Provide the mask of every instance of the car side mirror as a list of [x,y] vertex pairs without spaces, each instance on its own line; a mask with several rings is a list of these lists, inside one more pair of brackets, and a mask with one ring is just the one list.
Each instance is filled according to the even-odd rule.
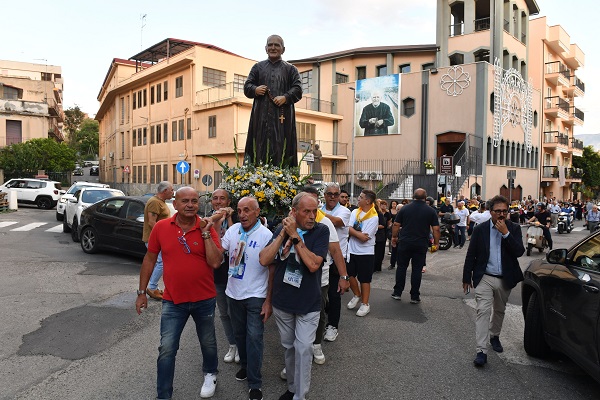
[[564,264],[566,263],[567,251],[566,249],[557,249],[553,250],[548,253],[546,258],[549,263],[560,264]]
[[72,203],[77,203],[78,199],[76,198],[69,198],[68,201]]
[[66,192],[65,190],[59,190],[59,195],[63,195],[67,193]]

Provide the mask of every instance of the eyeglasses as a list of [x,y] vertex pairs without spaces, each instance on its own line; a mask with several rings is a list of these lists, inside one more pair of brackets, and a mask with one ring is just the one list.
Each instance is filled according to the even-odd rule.
[[508,214],[508,210],[506,209],[502,209],[504,210],[493,210],[491,211],[497,214]]
[[338,192],[335,193],[331,192],[326,192],[325,195],[331,197],[336,197],[340,196],[340,193]]
[[178,237],[178,242],[184,246],[184,251],[186,254],[190,254],[191,252],[191,250],[184,236],[180,236],[182,237]]

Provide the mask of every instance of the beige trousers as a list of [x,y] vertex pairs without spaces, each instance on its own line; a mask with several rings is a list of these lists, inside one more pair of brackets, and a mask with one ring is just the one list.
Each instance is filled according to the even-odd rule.
[[486,353],[490,337],[490,335],[499,337],[501,330],[505,313],[505,309],[511,290],[504,287],[502,279],[485,274],[475,289],[476,311],[476,351]]

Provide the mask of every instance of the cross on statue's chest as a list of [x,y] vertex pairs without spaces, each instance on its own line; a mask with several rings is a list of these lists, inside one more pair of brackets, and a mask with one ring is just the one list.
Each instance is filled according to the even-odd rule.
[[285,118],[282,113],[279,118],[281,124],[283,124],[285,119]]

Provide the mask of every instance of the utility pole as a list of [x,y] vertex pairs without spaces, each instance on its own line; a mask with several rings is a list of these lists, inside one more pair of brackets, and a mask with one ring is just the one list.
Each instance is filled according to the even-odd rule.
[[143,30],[146,25],[145,23],[147,14],[143,14],[142,16],[141,14],[141,23],[140,42],[140,50],[143,50]]

